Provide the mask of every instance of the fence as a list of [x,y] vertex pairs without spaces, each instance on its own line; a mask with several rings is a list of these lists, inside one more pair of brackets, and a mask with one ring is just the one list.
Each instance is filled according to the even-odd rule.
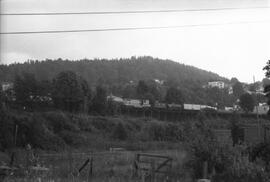
[[[114,151],[77,153],[66,152],[60,153],[39,153],[35,155],[35,160],[29,160],[27,156],[29,151],[22,150],[17,152],[14,162],[12,173],[15,173],[12,175],[6,175],[7,181],[29,181],[60,182],[76,182],[82,181],[86,182],[91,181],[116,181],[135,182],[147,181],[155,179],[155,181],[164,181],[165,177],[167,179],[170,174],[174,175],[172,181],[177,181],[178,170],[186,155],[185,151],[175,150],[153,151],[149,154],[138,153],[138,151],[124,151],[120,150]],[[141,174],[144,173],[144,177],[134,175],[136,170]],[[143,163],[149,166],[144,169],[142,167],[142,163]],[[134,165],[135,161],[140,167],[136,169]],[[175,169],[174,173],[170,173],[171,168]],[[151,174],[147,178],[146,174]],[[30,163],[26,161],[31,161]]]
[[140,177],[143,182],[146,181],[154,182],[158,181],[158,176],[163,181],[169,180],[171,169],[172,171],[172,163],[173,159],[171,157],[167,156],[154,154],[138,153],[134,161],[134,176],[136,176]]
[[[115,114],[118,115],[127,115],[135,117],[142,117],[153,118],[164,121],[179,121],[196,118],[199,112],[201,112],[202,111],[194,110],[183,110],[178,108],[176,109],[168,108],[170,109],[162,108],[148,108],[150,107],[144,108],[138,108],[130,106],[123,106],[119,108]],[[217,118],[230,119],[234,116],[234,113],[228,112],[217,111],[213,112],[207,112],[206,110],[205,115],[213,118]],[[239,113],[239,115],[243,118],[256,119],[257,115],[253,113]],[[268,115],[263,114],[258,116],[262,119],[269,119]]]
[[56,178],[67,179],[74,181],[79,180],[89,181],[93,178],[99,177],[108,178],[115,176],[122,176],[127,178],[131,177],[132,171],[132,162],[134,158],[134,153],[126,151],[124,152],[116,152],[112,151],[110,152],[101,152],[93,153],[95,152],[83,153],[73,153],[51,154],[46,154],[40,155],[39,162],[40,160],[41,165],[48,167],[50,171],[49,178],[56,179]]

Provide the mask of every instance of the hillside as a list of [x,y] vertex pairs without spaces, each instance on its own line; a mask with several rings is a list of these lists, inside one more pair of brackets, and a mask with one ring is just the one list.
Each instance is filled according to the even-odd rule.
[[0,65],[0,82],[7,81],[11,81],[14,79],[15,75],[24,72],[34,73],[37,79],[42,80],[50,80],[58,73],[65,70],[70,70],[75,72],[84,78],[91,85],[95,85],[100,82],[111,85],[114,84],[121,84],[126,83],[132,80],[132,81],[156,79],[167,81],[172,81],[180,86],[184,86],[185,82],[190,81],[206,82],[212,80],[225,80],[225,78],[221,77],[217,74],[200,69],[195,67],[182,64],[169,60],[165,60],[149,57],[133,57],[126,59],[115,59],[111,60],[101,59],[89,60],[87,59],[75,61],[58,59],[56,60],[32,61],[20,64]]

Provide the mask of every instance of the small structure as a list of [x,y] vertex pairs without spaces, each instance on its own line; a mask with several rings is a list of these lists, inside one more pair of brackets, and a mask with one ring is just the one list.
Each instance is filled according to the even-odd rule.
[[233,87],[232,86],[228,86],[228,93],[229,95],[233,94]]
[[227,111],[231,112],[234,111],[234,107],[229,107],[225,106],[224,110]]
[[173,104],[168,104],[168,107],[174,109],[181,109],[183,107],[182,104],[178,104],[172,103]]
[[154,79],[154,80],[157,84],[162,85],[164,84],[164,80]]
[[13,83],[9,82],[5,82],[1,84],[2,91],[4,92],[10,89],[13,89],[14,85]]
[[192,104],[184,104],[183,107],[185,110],[199,110],[197,111],[204,109],[212,109],[217,110],[217,108],[215,107],[210,106],[206,105]]
[[267,114],[269,110],[269,106],[265,103],[260,103],[259,106],[255,106],[253,112],[254,113],[263,114]]
[[166,103],[162,103],[157,101],[155,104],[155,108],[159,108],[163,109],[166,108]]
[[225,83],[222,81],[214,81],[212,82],[208,82],[208,86],[214,88],[212,87],[216,87],[220,89],[226,88],[225,87]]
[[107,95],[107,100],[110,100],[114,102],[122,103],[125,101],[120,97],[118,97],[113,95],[109,95],[108,97]]
[[150,105],[149,100],[145,99],[144,100],[132,99],[124,99],[123,103],[125,104],[123,105],[130,106],[131,106],[139,108],[146,107],[150,107]]

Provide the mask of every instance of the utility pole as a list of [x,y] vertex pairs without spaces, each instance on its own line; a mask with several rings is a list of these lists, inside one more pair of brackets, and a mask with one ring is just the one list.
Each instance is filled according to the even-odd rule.
[[[257,125],[258,131],[258,137],[260,141],[261,138],[261,134],[260,129],[261,129],[259,120],[258,109],[258,103],[257,98],[256,87],[255,89],[255,100],[256,114]],[[255,86],[255,77],[253,74],[253,78],[254,88]]]

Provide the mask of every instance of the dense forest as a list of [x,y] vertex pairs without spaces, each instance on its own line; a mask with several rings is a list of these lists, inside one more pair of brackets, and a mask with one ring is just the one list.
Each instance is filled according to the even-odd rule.
[[[73,72],[84,79],[88,84],[90,88],[94,90],[96,86],[101,85],[107,88],[108,93],[128,98],[137,98],[136,90],[136,86],[139,80],[145,80],[150,87],[156,87],[158,91],[157,100],[163,101],[165,100],[166,92],[169,87],[175,87],[181,90],[185,99],[185,102],[203,104],[209,104],[209,98],[212,94],[211,90],[203,90],[202,86],[208,83],[208,81],[221,80],[228,82],[230,81],[225,78],[221,77],[217,74],[193,67],[168,60],[163,60],[150,57],[133,57],[126,59],[115,59],[111,60],[101,59],[88,60],[88,59],[74,61],[58,59],[56,60],[30,61],[23,63],[17,63],[9,65],[0,65],[0,82],[10,81],[13,82],[17,76],[19,76],[25,73],[32,73],[38,81],[51,80],[59,73],[68,70]],[[153,83],[153,80],[159,80],[162,84]],[[214,103],[216,99],[210,99],[210,102]],[[222,93],[217,93],[216,96],[223,95]],[[214,90],[214,92],[222,92],[220,91]]]
[[65,60],[59,59],[55,60],[33,61],[29,61],[21,64],[1,65],[0,68],[0,81],[10,81],[14,80],[15,75],[23,72],[34,73],[38,80],[49,80],[56,76],[59,72],[67,70],[72,71],[86,79],[87,82],[91,85],[95,85],[100,82],[108,84],[114,84],[118,83],[121,84],[133,81],[153,79],[156,79],[168,81],[172,81],[180,85],[184,86],[185,82],[196,81],[205,82],[213,80],[225,80],[225,79],[216,74],[193,67],[168,60],[163,60],[150,57],[132,57],[127,59],[112,59],[114,60],[98,59],[90,60],[86,59],[73,61],[71,60]]

